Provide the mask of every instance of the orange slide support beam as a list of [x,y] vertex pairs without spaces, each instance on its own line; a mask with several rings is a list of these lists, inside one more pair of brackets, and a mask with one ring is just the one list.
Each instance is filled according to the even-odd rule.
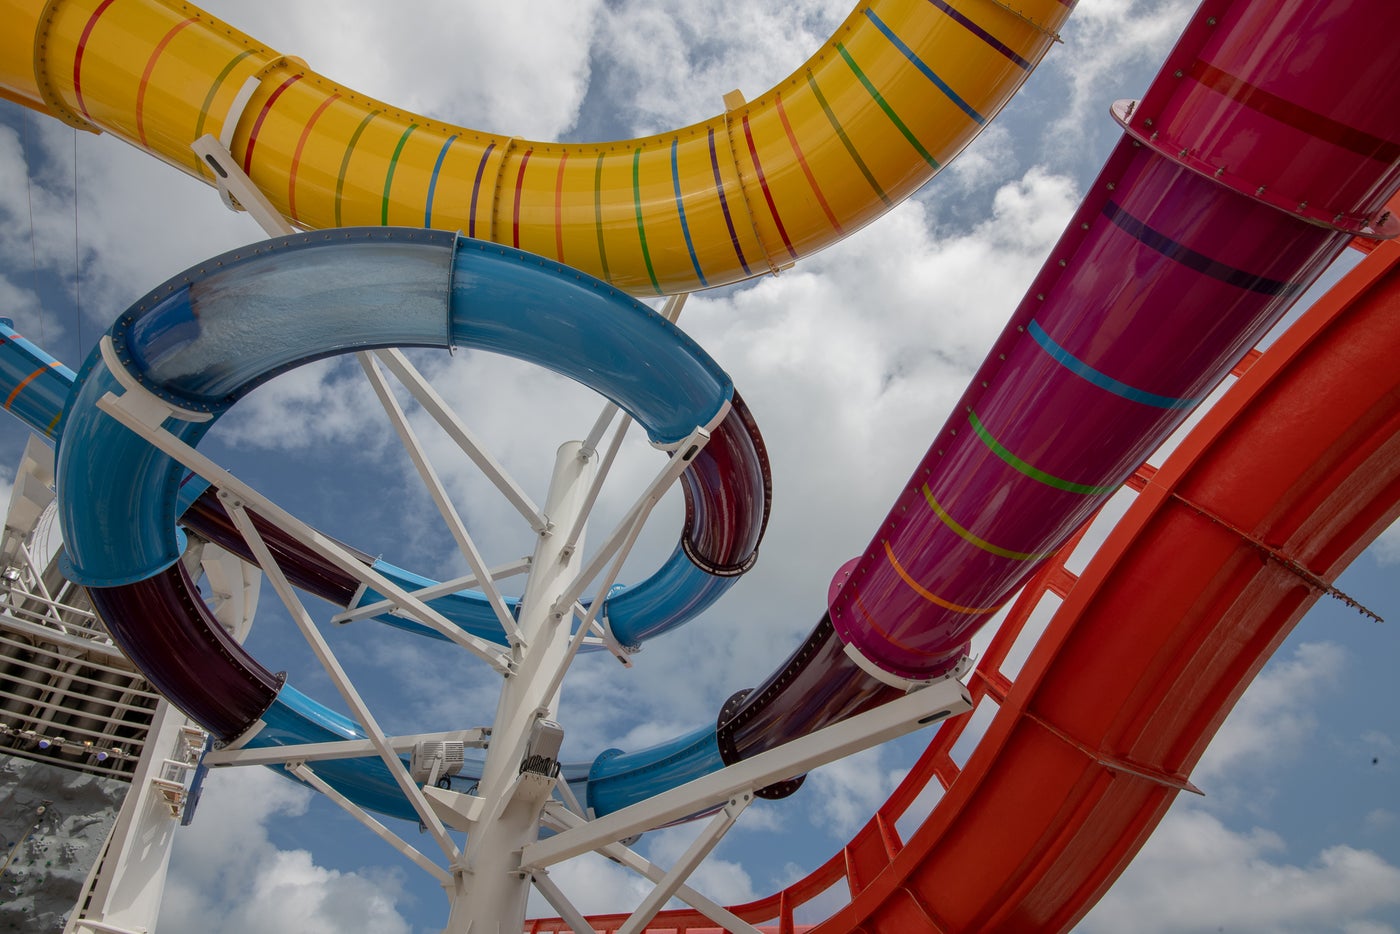
[[[1188,776],[1230,710],[1273,652],[1343,570],[1400,512],[1400,372],[1391,359],[1400,341],[1400,241],[1376,242],[1367,257],[1250,367],[1159,470],[1144,466],[1129,484],[1139,495],[1079,578],[1063,569],[1077,536],[1029,582],[968,682],[979,709],[990,704],[996,713],[962,769],[949,753],[971,720],[962,717],[940,729],[911,773],[862,830],[827,863],[786,890],[731,910],[752,924],[772,923],[779,934],[897,931],[1057,931],[1073,927],[1103,895],[1144,844],[1181,790],[1195,791]],[[1046,593],[1063,601],[1018,672],[1006,657]],[[691,910],[660,913],[648,930],[680,934],[718,934],[713,922]],[[815,927],[793,923],[799,908],[836,885],[850,902]],[[897,828],[932,795],[936,803],[905,841]],[[560,919],[537,919],[525,928],[534,934],[569,932]],[[627,918],[620,915],[589,918],[598,934],[608,934]]]
[[[777,271],[857,230],[911,194],[965,147],[1018,89],[1049,47],[1073,0],[964,0],[877,0],[859,5],[825,44],[795,73],[750,103],[727,99],[728,110],[710,119],[654,137],[598,143],[547,143],[465,129],[411,114],[334,84],[298,59],[281,55],[188,3],[156,0],[0,0],[0,94],[85,129],[110,132],[194,176],[213,182],[213,172],[189,147],[203,135],[228,136],[239,164],[290,223],[306,228],[376,224],[439,227],[522,248],[594,274],[635,295],[687,292]],[[257,90],[235,113],[235,100],[251,79]]]

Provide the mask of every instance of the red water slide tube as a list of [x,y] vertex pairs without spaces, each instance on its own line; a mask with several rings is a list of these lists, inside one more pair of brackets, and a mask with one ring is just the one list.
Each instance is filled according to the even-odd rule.
[[[1241,378],[1160,468],[1142,467],[1129,484],[1140,494],[1079,578],[1062,567],[1072,542],[1030,582],[970,679],[974,698],[997,709],[986,733],[961,769],[949,753],[968,721],[954,721],[939,731],[904,782],[846,847],[805,879],[769,897],[732,909],[751,923],[771,922],[780,934],[897,931],[1052,931],[1072,928],[1109,888],[1158,825],[1237,699],[1298,622],[1356,556],[1400,514],[1400,372],[1392,359],[1400,341],[1400,242],[1382,243],[1262,356],[1246,358]],[[1019,673],[1003,672],[1003,663],[1033,610],[1047,592],[1064,600]],[[797,908],[835,885],[849,892],[850,902],[814,928],[793,924]],[[666,912],[648,930],[695,934],[716,931],[712,922],[692,912]],[[897,828],[922,798],[942,796],[906,841]],[[568,931],[556,918],[527,924],[534,934]],[[624,915],[589,919],[599,934],[614,930]]]

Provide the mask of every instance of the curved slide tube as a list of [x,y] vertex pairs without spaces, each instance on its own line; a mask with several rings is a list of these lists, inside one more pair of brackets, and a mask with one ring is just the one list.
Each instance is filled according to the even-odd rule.
[[[852,233],[910,195],[964,148],[1020,87],[1069,13],[1073,0],[878,0],[860,5],[802,68],[751,103],[737,103],[706,121],[653,137],[600,143],[543,143],[452,126],[399,110],[334,84],[295,58],[280,55],[189,4],[152,0],[0,0],[0,93],[80,127],[108,131],[199,178],[218,181],[189,145],[206,134],[230,138],[230,149],[245,171],[293,225],[316,228],[371,224],[436,227],[519,247],[589,272],[633,294],[670,294],[715,286],[778,270]],[[234,101],[250,79],[257,90],[237,113]]]
[[[1307,10],[1276,11],[1260,3],[1212,4],[1199,15],[1143,103],[1124,115],[1135,138],[1125,140],[949,423],[870,549],[857,561],[833,603],[830,630],[870,663],[896,676],[926,678],[947,671],[972,631],[1184,416],[1185,412],[1283,311],[1355,231],[1378,227],[1380,206],[1394,189],[1395,132],[1388,126],[1396,85],[1380,34],[1367,23],[1386,14],[1385,4],[1363,3],[1324,23]],[[781,675],[736,706],[720,742],[742,756],[788,738],[757,723],[787,721],[803,731],[888,689],[849,660],[821,627],[793,664],[821,657],[852,686],[841,702],[806,712],[811,696],[777,689]],[[1283,72],[1274,53],[1305,34],[1322,50],[1305,83]],[[1356,61],[1385,73],[1357,78]],[[1291,215],[1277,209],[1284,199],[1299,206]],[[1256,142],[1248,152],[1238,152],[1242,138]],[[954,487],[955,474],[973,478]],[[1271,161],[1286,152],[1288,165]]]
[[6,389],[3,407],[41,436],[51,440],[56,439],[61,429],[62,413],[74,379],[72,371],[13,330],[13,321],[0,317],[0,386]]
[[[810,934],[929,930],[1071,930],[1118,878],[1188,782],[1192,769],[1252,678],[1343,570],[1400,512],[1400,374],[1391,361],[1400,342],[1400,242],[1382,243],[1258,358],[1160,467],[1140,470],[1131,484],[1139,495],[1078,579],[1063,568],[1074,539],[1029,582],[968,681],[972,694],[997,712],[961,768],[951,757],[966,719],[943,725],[903,783],[833,859],[787,889],[729,910],[752,924],[796,932],[803,906],[835,886],[850,899]],[[1007,660],[1024,637],[1021,628],[1047,594],[1063,600],[1021,665]],[[684,934],[712,933],[714,922],[690,909],[659,913],[649,929]],[[552,934],[565,926],[556,918],[527,923],[525,931]],[[626,916],[589,917],[599,932],[617,930]],[[909,831],[910,821],[933,794],[938,802]]]
[[[518,251],[430,232],[372,229],[290,237],[215,259],[155,290],[118,321],[111,333],[115,357],[144,390],[187,412],[214,416],[209,421],[168,421],[169,431],[193,446],[239,397],[279,371],[329,354],[400,344],[483,348],[542,364],[594,387],[632,414],[658,445],[675,445],[700,426],[711,429],[713,443],[675,454],[692,462],[685,552],[697,555],[692,577],[725,581],[752,561],[767,513],[766,466],[751,425],[734,407],[729,379],[688,338],[649,310],[602,283]],[[58,444],[58,477],[64,493],[61,517],[73,578],[87,585],[115,637],[167,695],[224,741],[236,741],[261,720],[250,746],[359,737],[357,726],[278,681],[230,640],[209,615],[178,558],[184,547],[175,527],[188,472],[97,408],[96,401],[122,387],[95,352],[76,381]],[[324,778],[365,807],[412,818],[382,762],[344,759],[321,768]],[[698,585],[678,586],[655,606],[666,626],[693,614]],[[98,450],[105,469],[90,469]]]
[[[713,434],[706,448],[682,477],[686,519],[679,545],[661,568],[643,582],[613,589],[601,613],[622,645],[635,646],[668,631],[708,609],[756,559],[772,497],[767,455],[756,424],[737,392],[729,400],[734,419]],[[56,440],[61,430],[64,406],[75,378],[71,370],[14,331],[8,319],[0,319],[0,387],[4,387],[3,407],[47,439]],[[282,530],[254,516],[260,532],[296,586],[338,605],[351,608],[378,602],[382,597],[350,574],[293,542]],[[252,562],[251,554],[214,493],[196,481],[181,483],[177,512],[183,523],[208,539]],[[429,606],[473,635],[504,645],[506,637],[485,597],[477,591],[463,591],[428,600]],[[359,551],[362,562],[405,589],[413,590],[436,583]],[[445,638],[434,630],[392,614],[382,614],[377,620],[432,638]],[[725,520],[732,514],[748,517],[743,524]],[[514,612],[516,600],[506,601]]]
[[[117,633],[125,620],[136,628],[120,638],[142,647],[128,653],[156,667],[152,677],[196,719],[229,742],[261,723],[251,746],[360,738],[359,727],[289,687],[252,659],[215,623],[181,564],[175,563],[131,588],[100,587],[133,575],[94,579],[75,566],[69,573],[92,584],[94,597]],[[767,519],[769,483],[761,439],[736,392],[731,396],[729,414],[683,476],[688,514],[681,545],[663,568],[640,584],[614,588],[604,612],[618,637],[644,639],[689,621],[731,584],[736,570],[751,565]],[[608,750],[593,763],[565,764],[565,774],[579,794],[606,813],[608,801],[636,801],[723,766],[713,726],[629,755],[609,768],[620,751]],[[53,399],[67,398],[73,386],[71,373],[0,323],[0,372],[9,377],[15,412],[36,430],[61,421]],[[179,516],[183,525],[251,561],[254,557],[211,487],[203,487],[167,461],[163,478],[147,474],[145,506],[158,497],[157,514]],[[355,605],[359,579],[298,542],[254,512],[252,520],[285,574],[299,587],[343,607]],[[388,773],[374,760],[361,760],[349,769],[340,764],[319,771],[355,800],[387,814],[412,819]],[[125,446],[131,438],[93,411],[79,418],[79,432],[102,435],[89,444]],[[486,603],[474,591],[432,600],[428,604],[457,622],[463,605]],[[355,551],[362,564],[396,580],[421,586],[433,583]],[[90,398],[113,384],[88,374],[99,367],[95,356],[83,376]],[[414,634],[445,638],[432,629],[391,616],[381,618]],[[506,640],[495,618],[470,630],[503,644]],[[114,562],[132,543],[123,537],[98,543]],[[469,760],[457,780],[470,785],[481,763]],[[160,563],[182,543],[165,536]],[[81,470],[82,454],[73,454],[69,469]],[[184,440],[194,441],[209,425],[191,430]],[[182,398],[151,384],[174,402]],[[148,524],[146,534],[155,535],[159,523]],[[175,488],[173,508],[167,509],[172,484]],[[694,554],[694,562],[674,558]],[[169,294],[163,286],[152,295]]]
[[[1257,1],[1203,5],[1140,105],[1119,108],[1128,130],[992,350],[865,552],[843,570],[828,616],[783,669],[735,705],[719,736],[728,761],[739,760],[889,698],[889,675],[918,680],[944,675],[964,656],[969,639],[1055,550],[1107,499],[1287,310],[1356,233],[1391,237],[1397,228],[1384,206],[1400,184],[1400,65],[1388,53],[1390,34],[1373,26],[1392,12],[1386,0],[1352,3],[1343,17],[1305,4],[1284,10]],[[1313,54],[1306,76],[1288,70],[1288,50],[1305,37]],[[1358,60],[1372,70],[1358,77]]]

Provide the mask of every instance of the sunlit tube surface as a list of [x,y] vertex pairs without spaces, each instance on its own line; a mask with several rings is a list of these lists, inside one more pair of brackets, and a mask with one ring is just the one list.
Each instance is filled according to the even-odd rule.
[[[0,1],[0,91],[75,125],[112,133],[211,183],[216,175],[189,148],[202,135],[229,136],[238,163],[290,222],[312,228],[375,224],[437,227],[526,249],[592,273],[633,294],[666,294],[724,284],[777,270],[857,230],[912,193],[964,148],[1016,91],[1052,43],[1072,4],[1066,0],[1022,0],[1013,6],[990,0],[880,0],[859,5],[824,45],[792,75],[757,98],[701,122],[653,137],[597,143],[546,143],[448,125],[375,101],[334,83],[188,4],[151,0]],[[230,109],[250,78],[258,88],[240,114]]]

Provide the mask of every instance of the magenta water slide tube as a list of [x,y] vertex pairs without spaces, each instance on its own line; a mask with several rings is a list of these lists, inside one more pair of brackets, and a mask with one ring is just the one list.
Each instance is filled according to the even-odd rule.
[[830,604],[829,616],[781,670],[730,709],[718,732],[727,761],[735,761],[882,701],[904,679],[936,679],[957,665],[975,632],[1008,601],[1032,572],[1126,480],[1285,313],[1354,235],[1394,236],[1396,223],[1383,212],[1400,178],[1400,60],[1392,47],[1397,9],[1387,0],[1345,3],[1208,2],[1203,4],[1142,101],[1114,107],[1126,132],[950,417]]

